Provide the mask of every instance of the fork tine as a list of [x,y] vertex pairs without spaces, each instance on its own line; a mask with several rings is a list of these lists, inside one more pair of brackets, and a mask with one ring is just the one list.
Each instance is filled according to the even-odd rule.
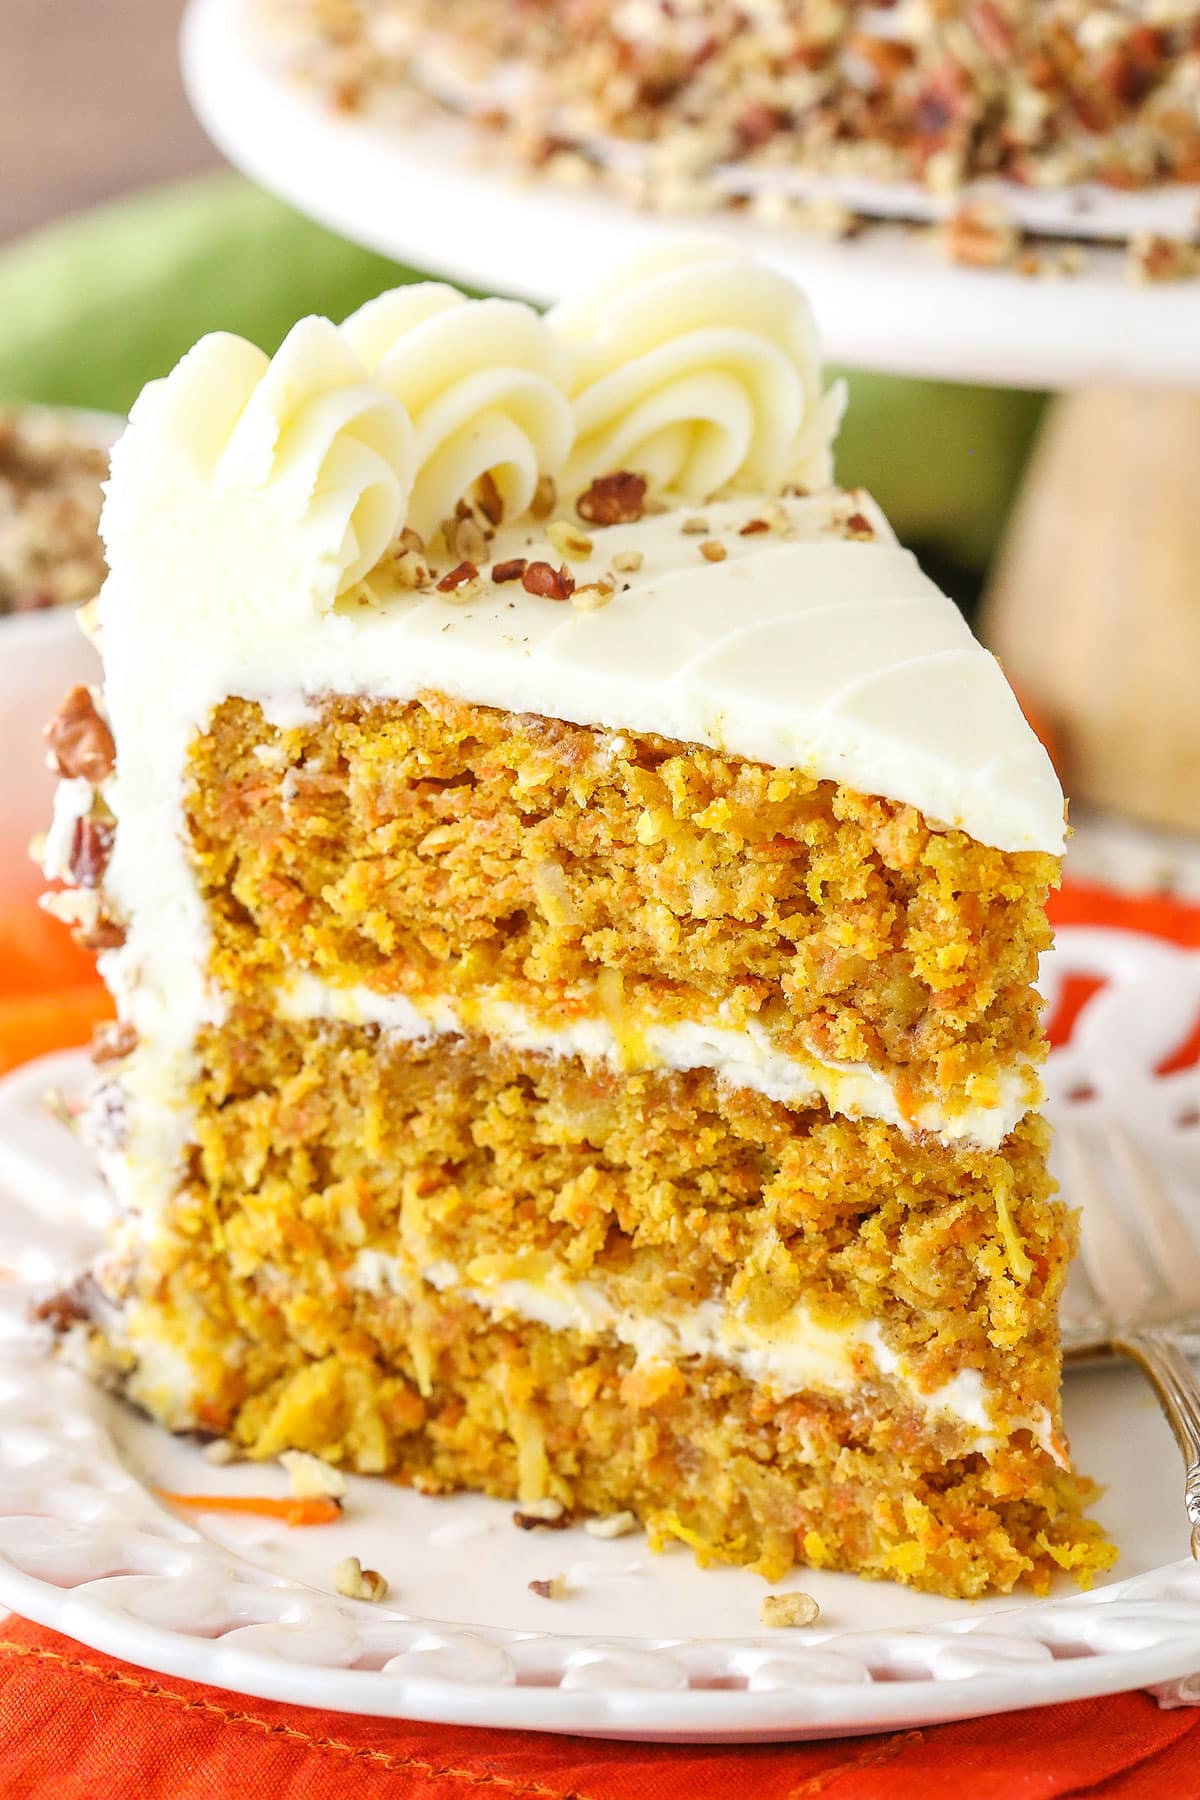
[[1080,1259],[1094,1290],[1113,1321],[1128,1321],[1140,1317],[1156,1289],[1144,1256],[1109,1197],[1091,1151],[1076,1127],[1059,1125],[1059,1137],[1070,1172],[1070,1186],[1079,1199],[1081,1210]]
[[1110,1148],[1135,1200],[1137,1223],[1163,1286],[1181,1308],[1200,1308],[1200,1250],[1154,1170],[1137,1147],[1130,1133],[1118,1121],[1110,1121],[1106,1130]]

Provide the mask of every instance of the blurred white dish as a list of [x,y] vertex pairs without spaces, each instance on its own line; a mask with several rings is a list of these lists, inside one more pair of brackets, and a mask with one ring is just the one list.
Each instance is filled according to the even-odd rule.
[[[47,825],[55,778],[47,767],[42,732],[66,691],[74,685],[96,683],[100,677],[99,655],[83,636],[73,607],[65,605],[0,617],[0,766],[3,770],[3,801],[0,805],[0,882],[15,860],[26,858],[30,839]],[[54,414],[83,439],[107,451],[123,428],[124,420],[115,415],[79,409],[31,407],[22,411]]]

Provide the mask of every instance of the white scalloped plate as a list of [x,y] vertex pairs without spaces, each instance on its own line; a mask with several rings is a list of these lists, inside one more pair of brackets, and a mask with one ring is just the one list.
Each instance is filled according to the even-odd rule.
[[[660,1740],[750,1741],[883,1731],[1170,1682],[1170,1698],[1200,1699],[1200,1687],[1177,1685],[1200,1670],[1200,1568],[1187,1561],[1180,1457],[1143,1381],[1124,1367],[1078,1370],[1067,1379],[1067,1421],[1078,1463],[1109,1485],[1098,1513],[1122,1549],[1114,1579],[1084,1596],[1066,1585],[1047,1600],[952,1601],[803,1569],[780,1586],[813,1592],[823,1611],[815,1630],[762,1632],[757,1621],[762,1582],[741,1570],[699,1571],[686,1551],[653,1557],[640,1536],[601,1543],[582,1532],[516,1532],[507,1506],[470,1495],[432,1500],[379,1481],[353,1480],[341,1523],[297,1531],[266,1521],[170,1511],[151,1490],[286,1494],[279,1468],[215,1466],[48,1358],[23,1318],[26,1301],[94,1243],[104,1207],[84,1152],[41,1105],[47,1087],[77,1088],[86,1073],[81,1053],[32,1064],[0,1084],[0,1261],[22,1277],[0,1286],[0,1604],[147,1668],[257,1696],[385,1716]],[[1052,996],[1063,973],[1104,974],[1108,983],[1083,1011],[1069,1047],[1050,1059],[1051,1103],[1100,1129],[1114,1107],[1137,1126],[1140,1146],[1200,1223],[1200,1075],[1194,1067],[1158,1079],[1151,1072],[1186,1036],[1200,1006],[1200,955],[1116,932],[1064,931],[1045,972]],[[351,1553],[388,1576],[390,1599],[374,1608],[332,1594],[333,1567]],[[543,1601],[527,1583],[564,1572],[570,1597]]]
[[[472,125],[426,103],[413,118],[401,104],[357,114],[336,114],[315,94],[282,75],[249,23],[247,0],[190,0],[183,30],[182,67],[189,98],[205,130],[237,167],[311,216],[384,254],[482,289],[549,303],[643,245],[671,233],[719,232],[795,276],[811,298],[827,356],[851,366],[909,375],[1055,389],[1125,380],[1200,386],[1200,281],[1134,286],[1125,277],[1121,251],[1093,245],[1084,272],[1073,279],[1028,279],[1009,271],[950,267],[909,225],[875,224],[850,241],[831,243],[796,229],[773,229],[731,211],[673,218],[636,210],[611,194],[519,178],[503,167]],[[1191,189],[1140,197],[1076,192],[1074,230],[1106,209],[1106,230],[1188,230]],[[1064,224],[1047,196],[1025,195],[1044,230]],[[864,204],[871,197],[858,189],[842,196]],[[892,193],[911,209],[918,195]]]

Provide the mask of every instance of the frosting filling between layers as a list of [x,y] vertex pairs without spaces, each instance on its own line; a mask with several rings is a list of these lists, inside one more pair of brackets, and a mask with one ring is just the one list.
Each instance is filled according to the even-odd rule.
[[530,1053],[602,1063],[620,1071],[709,1069],[730,1086],[748,1088],[786,1106],[807,1106],[818,1100],[845,1117],[875,1117],[906,1131],[928,1131],[947,1141],[995,1149],[1039,1099],[1037,1071],[1030,1065],[988,1075],[986,1085],[993,1091],[985,1101],[968,1095],[953,1105],[925,1103],[908,1112],[901,1104],[894,1078],[865,1064],[838,1063],[812,1054],[792,1055],[775,1048],[765,1027],[753,1021],[733,1029],[716,1016],[709,1020],[656,1021],[633,1013],[614,1022],[598,1009],[563,1025],[550,1024],[484,989],[465,1002],[381,994],[365,986],[338,987],[308,972],[296,974],[274,997],[278,1016],[294,1021],[329,1020],[378,1028],[415,1043],[439,1036],[477,1033]]
[[[972,1436],[974,1447],[984,1450],[1002,1441],[991,1412],[991,1394],[978,1370],[965,1370],[935,1389],[922,1390],[904,1366],[904,1359],[886,1345],[878,1321],[865,1320],[835,1328],[822,1324],[802,1304],[793,1308],[782,1323],[756,1327],[716,1300],[708,1300],[654,1317],[620,1306],[597,1280],[569,1281],[550,1273],[535,1280],[492,1275],[480,1265],[462,1272],[446,1261],[430,1264],[414,1274],[401,1258],[376,1251],[359,1251],[349,1279],[367,1292],[411,1295],[418,1279],[496,1315],[510,1314],[558,1330],[573,1330],[588,1338],[611,1336],[634,1349],[639,1363],[667,1363],[683,1359],[713,1360],[734,1368],[781,1398],[808,1390],[844,1398],[882,1377],[895,1384],[919,1411],[949,1416]],[[1058,1461],[1064,1461],[1045,1408],[1013,1423],[1012,1430],[1028,1429],[1037,1443]]]

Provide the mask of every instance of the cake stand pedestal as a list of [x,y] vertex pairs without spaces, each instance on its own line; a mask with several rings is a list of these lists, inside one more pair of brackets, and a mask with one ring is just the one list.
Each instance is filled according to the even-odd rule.
[[984,608],[983,633],[1020,689],[1060,733],[1072,799],[1156,825],[1200,833],[1200,392],[1125,387],[1082,390],[1057,398],[1045,420],[1002,548]]
[[1076,795],[1151,821],[1200,830],[1200,280],[1136,287],[1126,278],[1121,251],[1092,244],[1078,277],[1054,279],[948,266],[912,228],[887,222],[836,244],[729,212],[670,218],[635,211],[608,192],[517,179],[487,155],[473,126],[427,107],[341,115],[285,75],[255,35],[247,0],[190,0],[182,34],[183,73],[194,109],[216,143],[243,172],[350,239],[478,289],[549,303],[587,276],[665,234],[719,233],[797,278],[811,298],[827,356],[854,369],[1057,391],[988,599],[984,631],[1023,690],[1042,706],[1067,747],[1067,784]]

